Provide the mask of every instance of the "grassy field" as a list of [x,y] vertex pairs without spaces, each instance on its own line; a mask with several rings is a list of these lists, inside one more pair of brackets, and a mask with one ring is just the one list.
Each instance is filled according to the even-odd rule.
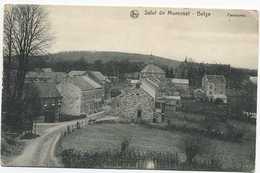
[[154,129],[150,128],[146,128],[139,125],[121,124],[100,124],[98,125],[91,125],[84,129],[81,129],[77,131],[73,132],[74,134],[64,138],[62,141],[62,148],[65,149],[73,148],[86,151],[104,151],[110,149],[119,149],[122,141],[126,138],[130,139],[130,148],[138,149],[144,151],[151,151],[181,153],[181,152],[177,146],[179,145],[182,140],[183,136],[179,134],[175,134],[162,130]]
[[[173,132],[151,128],[144,127],[140,125],[122,124],[99,124],[95,125],[91,125],[86,128],[75,131],[71,135],[64,137],[61,141],[61,145],[62,149],[68,149],[72,148],[77,150],[93,152],[96,151],[105,151],[111,149],[119,149],[122,141],[126,138],[130,138],[130,148],[136,149],[142,151],[146,151],[169,152],[176,153],[177,151],[180,160],[185,161],[185,155],[181,149],[180,145],[182,145],[183,139],[189,134],[185,133],[177,132]],[[206,160],[210,158],[216,158],[221,160],[223,168],[238,168],[242,167],[245,169],[252,169],[253,165],[252,160],[250,163],[251,146],[250,142],[245,141],[241,143],[236,143],[228,142],[212,139],[204,138],[207,142],[204,153],[203,153],[195,158],[201,160]]]

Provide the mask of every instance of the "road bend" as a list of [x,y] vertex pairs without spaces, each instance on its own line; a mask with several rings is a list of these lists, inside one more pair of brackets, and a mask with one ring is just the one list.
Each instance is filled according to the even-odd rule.
[[[69,126],[73,125],[75,126],[77,122],[79,122],[83,124],[87,122],[91,118],[86,118],[67,122],[64,122],[56,123],[51,127],[44,130],[40,137],[33,139],[26,145],[22,153],[4,166],[26,167],[61,167],[63,166],[61,162],[57,158],[55,154],[55,151],[59,140],[62,134],[66,131],[68,125]],[[101,114],[104,112],[99,112],[101,113],[94,114],[90,117],[95,117],[95,115]],[[49,125],[46,123],[41,123],[43,124],[38,124],[41,125]]]

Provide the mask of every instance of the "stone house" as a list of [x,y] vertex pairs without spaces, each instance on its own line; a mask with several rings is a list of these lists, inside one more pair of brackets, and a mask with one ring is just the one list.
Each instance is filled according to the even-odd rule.
[[105,98],[106,100],[110,100],[111,98],[111,81],[105,76],[100,72],[98,71],[87,71],[89,77],[104,87],[105,93]]
[[189,81],[188,79],[173,78],[172,80],[171,78],[171,83],[172,81],[173,87],[176,88],[174,89],[180,93],[181,97],[190,97]]
[[61,112],[64,114],[76,116],[83,115],[87,115],[102,111],[104,102],[104,88],[99,84],[89,77],[87,76],[75,76],[67,79],[61,83],[57,85],[57,88],[63,97],[62,101]]
[[159,83],[160,81],[151,80],[150,78],[143,78],[141,81],[141,85],[140,87],[151,96],[154,100],[154,102],[156,98],[159,94],[160,87]]
[[[166,109],[169,115],[170,110],[173,114],[180,106],[180,98],[181,100],[180,93],[177,89],[177,87],[183,88],[183,84],[176,85],[176,86],[167,78],[165,78],[165,72],[157,66],[149,64],[141,72],[141,89],[142,89],[153,99],[150,99],[151,103],[154,107],[153,108],[153,122],[164,122],[167,118],[166,113]],[[187,89],[187,82],[185,79],[185,89]]]
[[214,102],[218,100],[220,100],[224,103],[227,103],[226,88],[226,80],[224,76],[222,75],[204,75],[202,79],[202,88],[204,91],[208,100]]
[[55,84],[53,83],[32,83],[33,87],[36,91],[37,93],[37,97],[39,98],[40,102],[40,108],[39,112],[40,116],[39,115],[38,120],[46,122],[53,122],[57,121],[61,119],[61,111],[62,97],[58,91]]
[[152,122],[154,115],[154,105],[153,98],[142,89],[140,88],[133,87],[129,87],[125,90],[125,94],[117,97],[113,99],[114,104],[113,104],[112,108],[114,112],[114,115],[117,115],[124,120],[128,121],[137,122],[145,121],[148,122]]
[[140,79],[149,78],[154,78],[161,79],[165,78],[165,72],[159,67],[153,64],[148,64],[148,65],[144,67],[144,68],[140,73]]
[[156,122],[165,122],[169,117],[170,116],[179,110],[181,106],[181,97],[179,96],[164,96],[159,98],[158,98],[155,103],[155,114],[160,114],[160,116],[157,116]]

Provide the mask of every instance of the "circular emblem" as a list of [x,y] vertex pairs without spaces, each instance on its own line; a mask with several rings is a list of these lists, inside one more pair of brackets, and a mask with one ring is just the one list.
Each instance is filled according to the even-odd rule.
[[137,10],[131,10],[130,12],[130,16],[135,19],[136,17],[137,19],[139,15],[139,11]]

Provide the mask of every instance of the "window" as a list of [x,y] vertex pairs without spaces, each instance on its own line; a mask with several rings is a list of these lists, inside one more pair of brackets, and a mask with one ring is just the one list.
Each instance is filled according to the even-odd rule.
[[212,95],[212,91],[210,91],[209,94]]

